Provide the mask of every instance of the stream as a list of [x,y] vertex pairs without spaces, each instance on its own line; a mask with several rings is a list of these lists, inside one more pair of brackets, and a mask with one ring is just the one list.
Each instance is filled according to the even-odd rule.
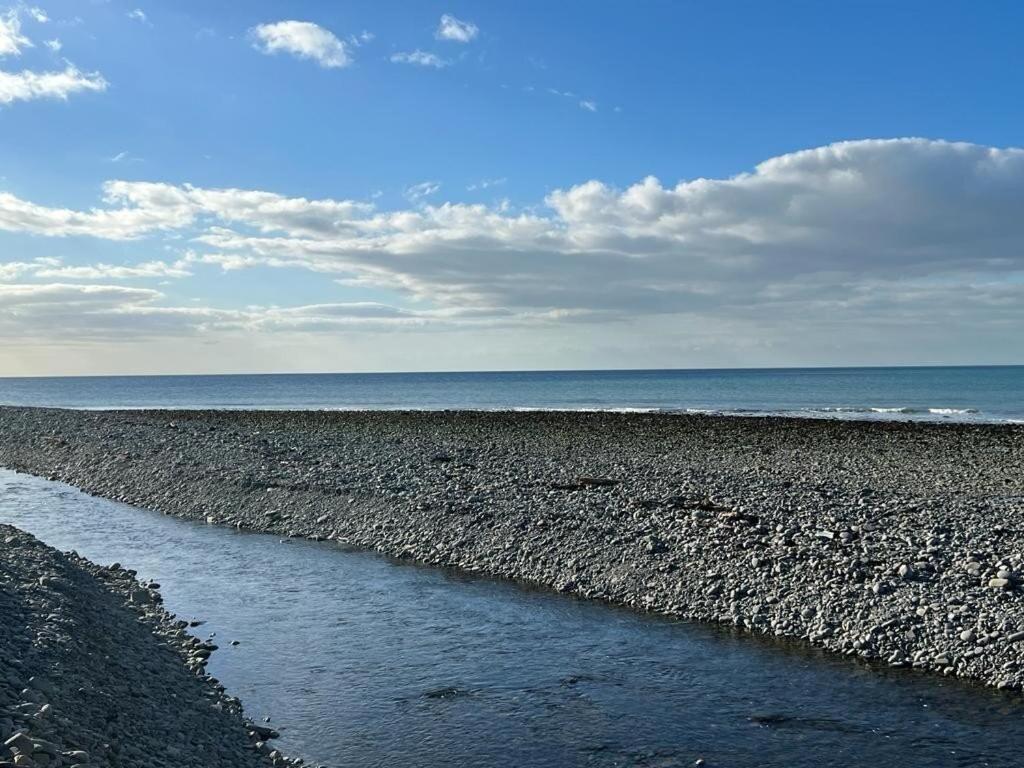
[[73,550],[103,565],[116,561],[161,584],[166,607],[183,618],[205,621],[193,631],[220,644],[208,667],[256,720],[269,716],[282,752],[331,766],[692,766],[698,759],[727,768],[1018,766],[1024,764],[1024,699],[951,679],[875,667],[810,649],[692,623],[675,621],[453,571],[413,565],[327,543],[292,540],[184,521],[86,495],[66,485],[0,469],[0,522],[12,524],[63,550]]

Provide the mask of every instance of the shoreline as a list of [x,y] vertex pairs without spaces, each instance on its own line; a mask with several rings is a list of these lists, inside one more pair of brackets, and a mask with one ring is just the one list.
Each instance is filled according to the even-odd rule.
[[436,565],[452,566],[683,618],[726,624],[769,635],[805,641],[838,653],[982,681],[998,688],[1020,690],[1024,681],[1024,533],[1013,524],[1024,510],[1024,427],[1006,425],[593,412],[369,411],[83,411],[2,407],[0,411],[0,465],[73,484],[90,493],[187,518],[289,536],[326,539]]
[[284,757],[267,742],[278,734],[245,719],[240,701],[228,695],[216,679],[205,672],[208,657],[218,647],[187,633],[188,624],[164,610],[158,584],[138,582],[135,573],[116,564],[102,567],[74,553],[62,553],[17,528],[0,524],[0,612],[6,618],[0,627],[0,765],[92,768],[101,765],[215,765],[233,768],[283,768],[302,764]]
[[569,414],[613,414],[667,416],[699,416],[723,419],[771,419],[859,423],[902,423],[948,426],[955,425],[991,427],[1024,425],[1024,419],[1007,416],[985,416],[975,408],[914,407],[910,406],[881,407],[853,406],[804,407],[786,410],[767,410],[752,408],[721,409],[717,408],[643,406],[523,406],[479,407],[425,406],[417,409],[405,406],[367,408],[313,404],[303,405],[266,405],[255,408],[250,405],[200,404],[163,406],[151,405],[91,405],[69,406],[27,405],[0,403],[0,409],[25,409],[106,413],[140,413],[187,414],[246,413],[311,414],[482,414],[505,415],[538,413]]

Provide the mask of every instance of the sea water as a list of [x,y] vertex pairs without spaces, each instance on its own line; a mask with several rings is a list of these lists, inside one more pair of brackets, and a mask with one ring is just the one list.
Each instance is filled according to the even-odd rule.
[[660,411],[845,418],[983,422],[1024,422],[1024,366],[920,367],[583,371],[306,374],[28,378],[0,378],[0,404],[92,408],[371,409],[534,409]]

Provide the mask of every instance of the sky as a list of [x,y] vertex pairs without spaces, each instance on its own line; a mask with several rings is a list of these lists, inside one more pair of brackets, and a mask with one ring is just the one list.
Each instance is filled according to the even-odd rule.
[[1016,2],[717,2],[592,0],[245,2],[74,0],[6,5],[0,0],[0,375],[641,368],[1024,363],[1024,48],[1024,4]]

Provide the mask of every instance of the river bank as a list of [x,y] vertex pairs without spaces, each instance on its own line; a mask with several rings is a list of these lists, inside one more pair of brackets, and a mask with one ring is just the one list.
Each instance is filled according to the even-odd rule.
[[189,635],[186,626],[162,608],[158,584],[142,584],[120,566],[101,567],[71,553],[63,554],[12,526],[0,525],[0,666],[0,765],[30,768],[210,765],[244,767],[296,765],[263,741],[272,732],[243,720],[241,704],[205,672],[206,661],[217,647]]
[[944,425],[594,413],[448,413],[94,412],[4,408],[0,410],[0,465],[69,482],[89,492],[192,519],[291,536],[330,539],[428,563],[455,566],[686,618],[723,622],[898,666],[912,666],[1017,690],[1024,682],[1024,609],[1017,574],[1023,572],[1024,533],[1016,522],[1024,508],[1021,473],[1024,427]]

